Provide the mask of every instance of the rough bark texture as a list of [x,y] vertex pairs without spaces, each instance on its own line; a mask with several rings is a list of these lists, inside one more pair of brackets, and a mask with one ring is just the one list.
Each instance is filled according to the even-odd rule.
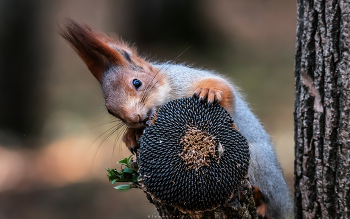
[[232,199],[224,206],[222,206],[214,210],[201,213],[182,213],[179,209],[163,204],[153,201],[149,195],[147,196],[151,203],[155,205],[159,214],[163,218],[178,218],[185,219],[189,218],[200,219],[211,219],[218,218],[223,219],[228,218],[254,219],[258,219],[256,212],[255,204],[253,196],[252,188],[248,180],[246,179],[242,181],[242,185],[238,187]]
[[350,218],[350,118],[350,69],[348,68],[350,59],[350,35],[350,2],[342,0],[326,0],[320,1],[298,0],[298,9],[297,32],[295,72],[296,83],[295,122],[295,218]]

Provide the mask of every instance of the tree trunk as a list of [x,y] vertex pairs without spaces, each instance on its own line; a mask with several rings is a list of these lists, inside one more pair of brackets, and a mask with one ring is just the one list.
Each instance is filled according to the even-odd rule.
[[295,122],[295,218],[350,218],[350,115],[350,68],[348,69],[350,58],[350,14],[350,3],[345,1],[325,0],[321,1],[298,0],[298,12],[295,72],[296,97],[294,118]]

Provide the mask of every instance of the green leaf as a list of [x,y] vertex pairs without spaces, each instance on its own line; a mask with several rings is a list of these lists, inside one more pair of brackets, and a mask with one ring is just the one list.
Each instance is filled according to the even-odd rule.
[[108,172],[107,177],[108,175],[109,181],[111,181],[116,178],[117,178],[119,174],[116,170],[117,169],[112,169],[106,168],[106,169]]
[[129,165],[129,161],[130,161],[133,155],[131,155],[127,158],[125,158],[121,160],[118,162],[116,163],[120,164],[124,164],[128,166]]
[[127,167],[125,167],[125,170],[124,168],[123,172],[132,173],[133,171],[133,170]]
[[106,169],[108,173],[107,175],[112,185],[116,182],[130,182],[132,183],[128,186],[131,188],[126,187],[124,188],[117,187],[115,188],[122,191],[126,191],[125,188],[128,189],[136,187],[138,187],[138,175],[139,177],[138,171],[138,167],[137,163],[133,161],[132,155],[127,158],[122,159],[118,162],[121,166],[121,170],[119,171],[116,169],[112,169],[106,168]]
[[133,182],[137,183],[138,181],[138,174],[134,173],[133,174]]
[[116,189],[120,191],[127,191],[131,189],[132,187],[129,185],[118,185],[117,187],[113,187]]
[[127,165],[128,163],[128,158],[125,158],[123,159],[116,163],[120,164],[124,164]]

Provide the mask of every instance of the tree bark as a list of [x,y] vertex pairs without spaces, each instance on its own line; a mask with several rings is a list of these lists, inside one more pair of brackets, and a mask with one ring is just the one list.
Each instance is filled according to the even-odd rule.
[[342,0],[323,0],[318,1],[298,0],[297,38],[296,47],[295,77],[296,95],[294,119],[295,123],[295,218],[350,218],[350,104],[350,70],[349,66],[350,56],[350,2]]

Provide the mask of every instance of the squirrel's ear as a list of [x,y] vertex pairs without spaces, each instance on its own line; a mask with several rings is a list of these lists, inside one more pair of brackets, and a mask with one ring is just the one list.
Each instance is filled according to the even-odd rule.
[[60,28],[60,34],[72,47],[78,54],[85,63],[95,78],[101,82],[104,73],[107,68],[109,63],[113,64],[117,66],[127,66],[127,61],[125,57],[129,54],[124,54],[109,45],[114,45],[114,40],[103,34],[95,32],[92,28],[85,24],[79,24],[72,20],[68,19],[63,28]]

